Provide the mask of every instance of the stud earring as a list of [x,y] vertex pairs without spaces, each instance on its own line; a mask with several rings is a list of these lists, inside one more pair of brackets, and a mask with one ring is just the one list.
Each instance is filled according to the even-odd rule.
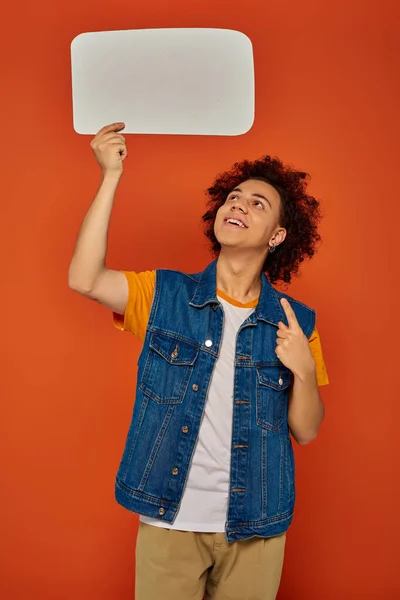
[[275,251],[276,247],[275,245],[271,245],[273,246],[269,246],[269,250],[271,254],[272,253]]

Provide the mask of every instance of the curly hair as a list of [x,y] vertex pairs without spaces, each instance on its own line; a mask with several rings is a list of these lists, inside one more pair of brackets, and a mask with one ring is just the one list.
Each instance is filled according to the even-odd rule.
[[205,224],[204,231],[206,236],[210,241],[211,249],[214,255],[218,255],[221,247],[214,233],[214,223],[218,209],[226,202],[227,197],[232,190],[241,183],[249,179],[257,179],[270,184],[276,189],[280,196],[281,202],[280,225],[287,230],[287,236],[283,243],[277,246],[274,254],[268,253],[262,269],[267,275],[270,282],[274,284],[280,281],[289,284],[293,276],[297,275],[301,264],[305,259],[309,259],[314,255],[321,240],[318,230],[318,225],[322,217],[318,200],[306,193],[307,183],[310,178],[309,174],[296,170],[290,166],[285,166],[278,157],[264,156],[252,162],[247,160],[235,163],[232,169],[218,175],[212,186],[207,189],[208,200],[207,205],[208,211],[201,217]]

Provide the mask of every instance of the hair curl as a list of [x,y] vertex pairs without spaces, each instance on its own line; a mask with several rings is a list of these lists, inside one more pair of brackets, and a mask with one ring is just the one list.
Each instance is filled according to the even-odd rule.
[[268,253],[263,269],[266,273],[270,282],[274,284],[280,281],[289,284],[293,276],[297,275],[301,264],[305,259],[309,259],[314,255],[321,240],[318,230],[318,225],[322,217],[318,200],[306,193],[307,184],[310,179],[310,175],[283,164],[281,160],[276,157],[264,156],[252,162],[247,160],[235,163],[232,169],[218,175],[212,186],[207,189],[208,200],[207,205],[208,209],[202,218],[205,225],[205,235],[210,241],[211,249],[214,255],[218,255],[221,247],[214,233],[214,225],[217,211],[225,202],[227,197],[232,190],[241,183],[249,179],[255,179],[265,181],[274,187],[280,195],[281,203],[280,225],[287,230],[287,235],[283,243],[277,246],[274,253]]

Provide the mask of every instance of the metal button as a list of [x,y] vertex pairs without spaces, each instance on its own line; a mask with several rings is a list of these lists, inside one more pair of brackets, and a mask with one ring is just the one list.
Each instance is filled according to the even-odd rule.
[[283,384],[283,380],[281,377],[278,382],[281,387]]
[[183,426],[182,428],[182,432],[186,434],[186,432],[187,434],[189,430],[188,426]]
[[215,304],[212,306],[212,310],[215,311],[218,309],[218,304]]
[[158,512],[160,514],[158,515],[163,515],[165,514],[165,510],[164,508],[160,508]]
[[176,467],[172,469],[172,473],[173,475],[177,475],[179,472],[178,467],[177,469]]
[[193,391],[197,392],[199,388],[200,387],[196,384],[193,384],[192,389]]
[[177,358],[178,354],[176,351],[174,351],[171,353],[171,357],[173,358]]
[[213,343],[211,339],[210,341],[209,339],[205,341],[205,346],[207,347],[211,347]]

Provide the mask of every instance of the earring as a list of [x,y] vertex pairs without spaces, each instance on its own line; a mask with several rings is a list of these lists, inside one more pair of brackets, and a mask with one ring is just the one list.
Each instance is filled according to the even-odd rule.
[[276,247],[275,245],[271,245],[273,246],[269,246],[269,250],[271,254],[272,253],[275,251]]

